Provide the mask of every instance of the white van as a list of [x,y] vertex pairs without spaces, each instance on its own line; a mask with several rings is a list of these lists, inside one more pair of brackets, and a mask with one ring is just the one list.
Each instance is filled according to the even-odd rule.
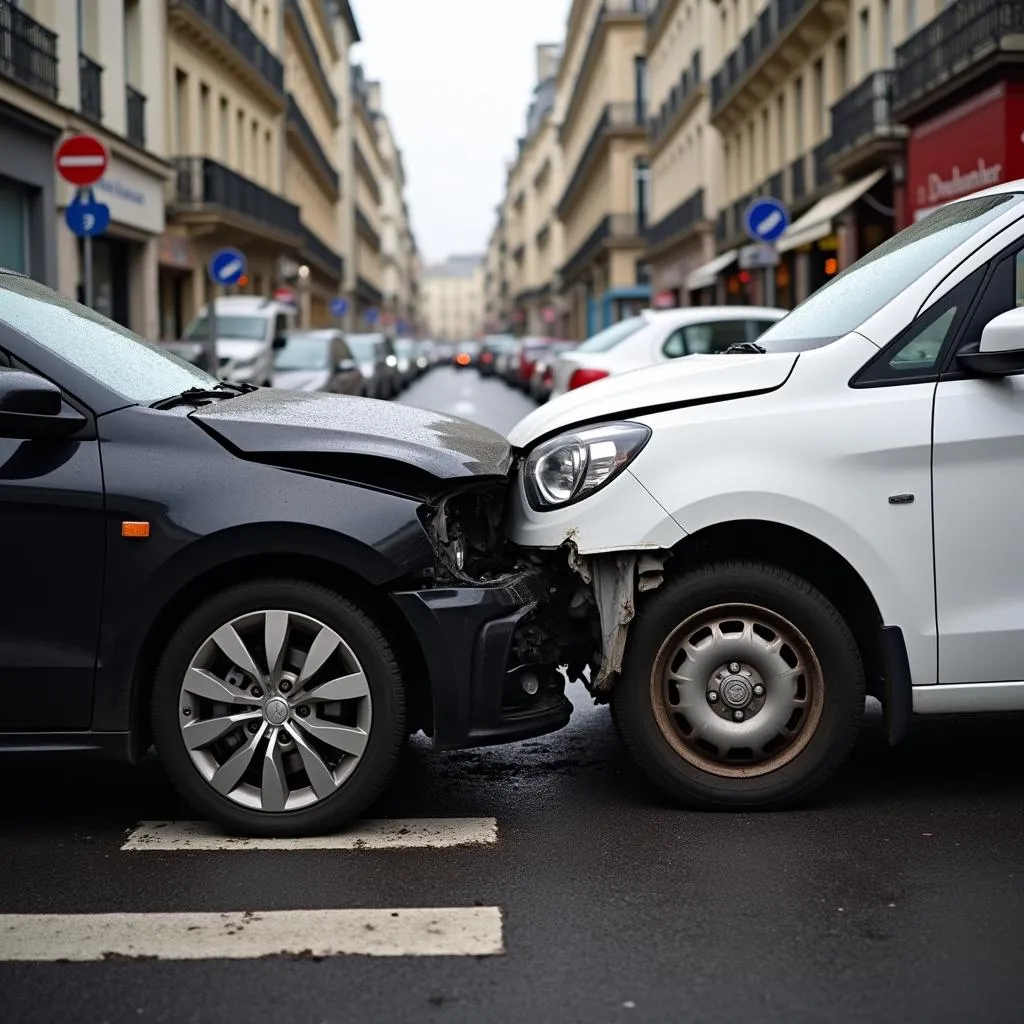
[[[253,296],[229,296],[216,299],[216,344],[217,366],[210,371],[227,380],[272,386],[274,374],[274,349],[283,345],[287,332],[296,326],[296,310],[292,306],[272,299]],[[204,364],[204,344],[209,338],[209,307],[204,306],[185,332],[182,341],[165,343],[164,348],[194,363]]]

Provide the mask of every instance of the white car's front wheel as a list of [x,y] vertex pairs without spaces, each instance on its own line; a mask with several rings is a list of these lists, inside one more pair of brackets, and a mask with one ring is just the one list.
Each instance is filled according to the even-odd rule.
[[654,782],[676,799],[692,806],[745,808],[786,806],[801,801],[825,782],[845,758],[856,738],[864,706],[864,673],[856,641],[834,606],[805,580],[775,566],[743,562],[707,565],[666,584],[639,613],[632,627],[622,677],[612,693],[612,708],[620,733],[637,762]]

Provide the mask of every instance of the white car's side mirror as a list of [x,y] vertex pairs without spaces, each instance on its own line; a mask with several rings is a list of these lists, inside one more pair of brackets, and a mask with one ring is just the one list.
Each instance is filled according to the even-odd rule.
[[961,367],[976,374],[990,376],[1004,376],[1024,372],[1024,308],[1017,308],[998,315],[983,328],[978,352],[959,354],[957,361]]

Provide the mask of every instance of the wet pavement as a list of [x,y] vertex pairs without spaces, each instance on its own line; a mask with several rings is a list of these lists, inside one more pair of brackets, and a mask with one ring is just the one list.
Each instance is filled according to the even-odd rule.
[[[411,742],[396,783],[373,812],[374,819],[482,822],[481,841],[459,846],[416,847],[412,828],[406,846],[346,848],[121,849],[139,821],[186,821],[192,815],[163,779],[155,759],[139,767],[30,760],[0,762],[4,810],[0,835],[0,915],[212,913],[420,908],[499,909],[501,950],[460,955],[322,956],[303,950],[251,959],[134,960],[118,955],[87,963],[0,963],[0,1021],[243,1021],[674,1022],[1021,1021],[1024,1012],[1024,718],[930,720],[894,751],[885,746],[877,714],[871,714],[853,757],[821,798],[800,812],[702,815],[670,807],[624,756],[606,709],[594,707],[582,687],[572,686],[576,711],[568,728],[550,736],[504,747],[439,754],[418,737]],[[426,377],[403,399],[473,418],[496,416],[503,431],[531,404],[495,381],[463,393],[475,375],[444,370]],[[457,412],[459,401],[485,412]]]

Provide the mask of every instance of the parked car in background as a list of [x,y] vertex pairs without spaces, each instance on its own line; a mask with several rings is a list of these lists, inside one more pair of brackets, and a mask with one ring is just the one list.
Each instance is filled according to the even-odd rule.
[[505,380],[512,386],[525,391],[528,390],[536,362],[540,355],[547,349],[548,339],[541,337],[527,337],[519,339],[506,367]]
[[223,379],[268,386],[273,383],[275,346],[283,345],[287,332],[295,327],[296,311],[294,307],[271,299],[252,296],[227,296],[216,300],[216,367],[207,367],[205,343],[210,339],[209,305],[203,306],[180,340],[162,344],[165,349]]
[[456,355],[456,347],[450,342],[437,341],[433,343],[433,350],[432,355],[433,365],[438,366],[453,365]]
[[400,389],[409,386],[419,376],[421,369],[417,363],[417,343],[410,339],[403,338],[395,340],[394,346],[397,362],[397,373]]
[[346,334],[346,341],[357,363],[365,381],[365,395],[372,398],[388,400],[398,393],[397,370],[397,360],[385,336],[379,333]]
[[594,381],[689,355],[722,353],[737,345],[748,345],[773,324],[787,314],[786,310],[769,307],[735,306],[697,306],[660,311],[648,310],[611,326],[595,335],[570,352],[563,353],[555,363],[551,395],[552,399]]
[[482,377],[488,377],[494,375],[500,375],[503,371],[503,361],[508,362],[505,358],[516,343],[516,339],[509,335],[487,335],[481,348],[477,369]]
[[480,343],[475,341],[467,341],[458,345],[453,360],[453,362],[457,369],[477,368],[481,348]]
[[365,395],[365,382],[364,377],[341,331],[334,329],[296,330],[288,332],[284,346],[275,351],[274,386],[282,389],[326,392],[355,395]]
[[579,347],[579,342],[574,340],[565,340],[549,339],[544,349],[538,354],[528,388],[528,392],[532,398],[541,403],[546,402],[550,396],[553,385],[554,365],[560,355],[571,351]]

